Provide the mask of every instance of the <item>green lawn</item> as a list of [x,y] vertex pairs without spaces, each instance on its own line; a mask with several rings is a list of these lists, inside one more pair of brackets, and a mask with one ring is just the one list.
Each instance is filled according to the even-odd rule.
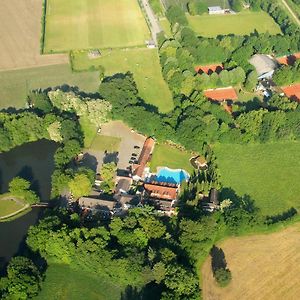
[[0,196],[0,217],[3,217],[13,213],[23,208],[24,206],[24,204],[22,200],[18,200],[22,203],[20,203],[10,199],[3,199],[5,196],[5,198],[8,197],[8,194],[7,194]]
[[238,195],[248,194],[256,203],[261,209],[264,214],[276,214],[293,206],[297,209],[300,209],[300,186],[299,182],[300,166],[300,142],[287,142],[283,143],[254,145],[215,145],[214,149],[221,175],[222,184],[235,190]]
[[183,169],[190,173],[193,171],[193,168],[189,161],[192,155],[188,152],[182,151],[178,149],[165,144],[156,144],[155,147],[153,154],[151,159],[150,166],[152,172],[156,172],[156,168],[161,166],[165,166],[170,168],[179,169]]
[[75,49],[106,48],[115,47],[126,47],[141,46],[145,45],[145,41],[151,37],[145,20],[137,0],[74,0],[70,1],[54,0],[47,0],[45,40],[45,52],[60,52]]
[[211,15],[191,16],[187,14],[187,17],[190,25],[193,30],[200,35],[206,37],[215,37],[218,35],[225,35],[230,34],[243,35],[248,34],[252,32],[256,29],[260,33],[268,32],[271,34],[277,34],[282,32],[279,27],[270,16],[266,13],[261,11],[259,12],[248,12],[243,12],[233,15],[234,14],[226,15]]
[[107,150],[109,152],[115,152],[119,151],[119,148],[121,140],[120,138],[116,137],[101,135],[97,134],[92,143],[90,147],[90,149],[97,151],[103,151]]
[[162,77],[161,68],[158,55],[156,49],[137,48],[135,49],[124,50],[116,49],[111,51],[107,50],[101,51],[101,57],[90,59],[88,56],[88,52],[84,51],[79,51],[73,52],[73,66],[74,70],[87,70],[93,66],[96,68],[101,65],[105,68],[105,75],[112,75],[116,73],[131,71],[133,74],[141,97],[148,103],[157,106],[161,112],[167,112],[173,109],[173,103],[172,96],[167,84]]
[[39,300],[109,300],[120,300],[121,296],[122,288],[111,281],[107,281],[100,277],[85,271],[75,270],[66,265],[54,264],[50,264],[46,272],[45,280],[42,285],[42,292],[34,299]]
[[57,65],[20,70],[4,71],[0,72],[0,109],[3,108],[12,107],[21,108],[25,106],[26,98],[28,91],[35,89],[52,87],[66,85],[74,86],[86,92],[96,92],[99,85],[99,77],[98,72],[90,72],[72,73],[70,66],[67,63],[62,65]]
[[84,134],[84,146],[85,148],[89,148],[91,145],[97,133],[97,129],[95,125],[89,121],[90,120],[86,117],[80,117],[79,122],[81,126],[81,128]]

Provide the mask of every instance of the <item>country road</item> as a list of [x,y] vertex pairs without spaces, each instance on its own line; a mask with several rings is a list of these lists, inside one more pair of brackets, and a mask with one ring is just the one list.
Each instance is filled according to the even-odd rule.
[[147,0],[141,0],[143,6],[148,17],[148,19],[150,23],[150,28],[152,36],[152,38],[155,43],[156,46],[157,44],[157,39],[156,37],[158,33],[162,31],[158,20],[155,15]]
[[300,21],[297,16],[290,7],[285,0],[282,0],[282,2],[287,9],[293,17],[298,25],[300,26]]

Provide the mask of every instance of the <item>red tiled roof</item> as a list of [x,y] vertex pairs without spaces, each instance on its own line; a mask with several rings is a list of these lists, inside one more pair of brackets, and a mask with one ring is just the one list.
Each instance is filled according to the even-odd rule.
[[155,142],[154,139],[150,138],[147,138],[144,144],[140,155],[138,161],[137,165],[134,166],[134,175],[136,175],[140,177],[142,177],[145,167],[150,158],[150,156],[153,150]]
[[204,91],[204,94],[208,99],[213,100],[219,101],[228,100],[237,100],[238,98],[237,94],[234,88],[230,87],[228,88],[212,89]]
[[211,65],[206,65],[202,66],[202,65],[197,66],[194,68],[197,73],[203,73],[210,74],[214,72],[223,70],[223,65],[221,64],[209,64]]
[[145,183],[144,186],[145,190],[148,192],[150,197],[160,199],[168,200],[172,200],[176,199],[177,193],[177,187],[163,186],[153,184],[149,183]]
[[287,97],[288,97],[293,100],[300,102],[300,83],[294,85],[283,87],[281,88]]
[[300,52],[287,56],[285,56],[277,58],[278,63],[282,64],[283,65],[293,65],[297,59],[300,59]]

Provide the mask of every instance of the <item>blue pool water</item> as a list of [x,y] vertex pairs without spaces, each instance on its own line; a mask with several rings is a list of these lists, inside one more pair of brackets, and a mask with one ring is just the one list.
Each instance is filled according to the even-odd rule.
[[184,170],[180,169],[176,169],[176,170],[165,167],[159,170],[159,171],[156,175],[156,181],[161,182],[165,182],[170,183],[179,184],[183,181],[188,179],[189,178],[189,174]]

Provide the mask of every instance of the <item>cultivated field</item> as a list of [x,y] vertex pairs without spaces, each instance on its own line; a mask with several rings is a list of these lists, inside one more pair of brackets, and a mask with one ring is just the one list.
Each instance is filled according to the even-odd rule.
[[96,92],[99,85],[98,72],[88,72],[72,73],[69,64],[64,64],[62,65],[56,65],[26,69],[7,71],[0,72],[0,109],[9,107],[24,108],[26,101],[26,96],[30,90],[35,89],[68,85],[77,87],[86,92]]
[[141,46],[145,44],[145,40],[149,39],[150,34],[137,0],[74,0],[70,1],[52,0],[48,0],[47,3],[45,43],[45,52],[60,52],[75,49],[104,48]]
[[259,235],[236,238],[230,238],[226,240],[219,245],[224,251],[228,267],[231,271],[232,275],[232,281],[227,287],[223,288],[218,287],[213,277],[211,269],[211,260],[209,257],[205,262],[202,269],[202,291],[204,300],[231,300],[235,299],[252,300],[295,300],[299,299],[300,291],[299,279],[300,267],[300,225],[299,223],[281,231],[266,235]]
[[285,143],[263,144],[237,145],[218,145],[214,146],[214,151],[216,155],[218,166],[220,170],[222,184],[226,187],[231,188],[239,195],[243,195],[248,194],[255,202],[258,207],[260,207],[263,214],[268,215],[276,214],[288,209],[293,206],[299,210],[300,208],[300,186],[299,182],[300,162],[300,142],[287,142]]
[[51,65],[61,63],[67,63],[69,58],[65,55],[48,55],[44,56],[40,55],[41,16],[42,14],[42,0],[28,0],[24,1],[16,0],[1,0],[0,19],[0,35],[1,39],[0,46],[0,70],[4,70],[24,68],[30,67]]
[[279,27],[270,16],[266,13],[261,11],[262,12],[244,12],[233,15],[209,15],[193,16],[187,15],[188,20],[191,27],[195,32],[202,36],[207,37],[215,37],[218,35],[224,35],[231,34],[242,35],[249,34],[256,29],[260,33],[268,32],[271,34],[277,34],[282,32]]
[[145,100],[148,103],[157,106],[161,112],[167,112],[173,109],[173,103],[172,96],[167,84],[162,77],[161,68],[158,55],[156,49],[139,48],[135,49],[122,50],[118,49],[101,51],[101,57],[92,59],[90,60],[86,51],[74,52],[73,59],[73,68],[76,70],[87,70],[94,66],[96,68],[99,66],[104,66],[106,75],[111,75],[122,72],[123,73],[129,71],[133,73],[141,98]]

